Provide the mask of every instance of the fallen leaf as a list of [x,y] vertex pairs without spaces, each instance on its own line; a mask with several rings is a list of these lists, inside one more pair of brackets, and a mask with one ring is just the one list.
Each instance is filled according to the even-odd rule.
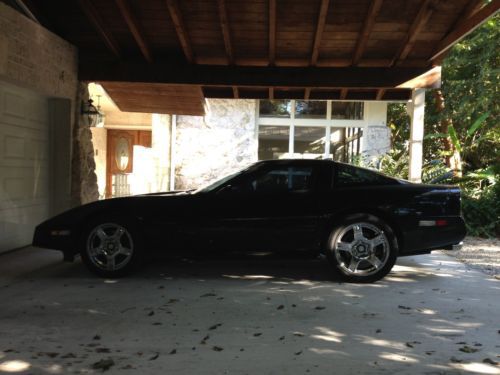
[[302,354],[302,351],[300,351],[296,352],[293,354],[298,355]]
[[115,365],[113,359],[109,358],[107,359],[103,359],[99,361],[92,364],[92,368],[95,369],[105,371],[109,370],[111,367]]
[[215,351],[219,352],[223,350],[225,350],[221,347],[218,346],[214,346],[211,348]]
[[155,322],[151,324],[153,325],[158,326],[163,324],[160,322]]
[[315,310],[323,310],[327,308],[323,306],[322,306],[317,306],[316,305]]
[[206,335],[201,341],[200,344],[204,344],[202,345],[206,344],[206,342],[210,337],[210,335]]
[[97,353],[109,353],[112,351],[108,348],[102,347],[100,348],[96,348],[95,351]]
[[281,341],[285,339],[285,336],[282,336],[278,339]]
[[58,356],[60,354],[56,352],[41,352],[43,353],[39,353],[39,355],[43,355],[47,356],[51,358],[54,358]]
[[262,335],[262,333],[254,333],[253,335],[254,337],[258,337]]
[[210,330],[214,330],[216,329],[222,325],[221,323],[218,323],[208,328]]
[[281,310],[284,309],[284,305],[279,305],[277,308],[277,310]]
[[486,358],[482,360],[482,362],[488,364],[496,366],[500,364],[499,363],[489,358]]
[[101,336],[96,334],[93,338],[93,340],[100,340],[101,338]]
[[406,342],[405,345],[410,348],[411,348],[415,347],[413,346],[412,343]]
[[478,349],[477,349],[470,347],[466,345],[464,346],[460,348],[459,347],[459,351],[461,351],[467,353],[474,353],[480,350]]
[[376,333],[380,333],[383,331],[380,329],[378,329],[374,332]]
[[304,334],[300,332],[294,332],[293,335],[299,337],[304,337]]
[[[153,356],[149,358],[150,361],[155,360],[159,357],[159,353],[157,351]],[[176,353],[172,353],[172,352],[169,354],[174,354]],[[175,349],[174,350],[175,352]]]
[[204,294],[200,296],[201,298],[206,297],[212,297],[217,295],[214,293],[207,293],[205,294]]
[[411,307],[406,306],[402,305],[398,305],[398,308],[401,309],[407,310],[411,310]]

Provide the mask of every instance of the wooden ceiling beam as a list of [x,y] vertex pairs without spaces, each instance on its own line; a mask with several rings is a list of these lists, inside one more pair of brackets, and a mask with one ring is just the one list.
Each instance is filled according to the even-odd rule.
[[377,91],[376,96],[376,100],[382,100],[383,96],[384,97],[386,90],[387,89],[380,89],[378,90]]
[[469,0],[469,2],[467,3],[457,19],[451,29],[452,30],[461,22],[469,18],[478,11],[479,11],[481,7],[485,4],[484,0]]
[[405,60],[413,47],[414,44],[419,33],[428,21],[430,18],[434,10],[431,6],[431,0],[424,0],[408,31],[407,35],[403,43],[398,50],[392,61],[391,66]]
[[100,35],[106,45],[113,53],[116,57],[121,58],[121,52],[120,48],[118,44],[112,35],[106,27],[104,22],[98,13],[96,9],[92,3],[88,0],[78,0],[79,5],[89,20],[94,26],[96,30]]
[[143,35],[142,29],[140,25],[130,7],[127,0],[114,0],[121,13],[128,27],[139,47],[145,59],[149,62],[153,61],[152,55],[147,43]]
[[340,92],[340,100],[345,100],[347,98],[348,90],[347,88],[342,88]]
[[307,87],[306,89],[305,87],[304,96],[304,100],[309,100],[311,92],[311,88]]
[[[175,64],[171,62],[155,60],[152,64],[136,62],[128,62],[89,64],[81,64],[79,73],[80,81],[108,81],[179,84],[213,86],[264,87],[294,87],[302,89],[308,87],[315,88],[330,87],[361,88],[391,88],[396,87],[426,72],[426,68],[393,67],[389,68],[362,68],[356,67],[334,68],[307,67],[303,68],[283,67],[255,67],[203,65]],[[417,82],[415,87],[420,87]]]
[[234,60],[233,53],[231,38],[227,10],[225,0],[217,0],[218,9],[219,17],[225,48],[226,53],[228,61],[230,65],[234,64]]
[[454,44],[458,42],[481,25],[491,17],[495,15],[500,10],[500,0],[492,0],[491,2],[474,13],[468,18],[459,22],[453,30],[449,32],[434,51],[433,55],[430,57],[429,61],[434,61],[440,59]]
[[372,30],[375,23],[376,18],[381,8],[383,0],[372,0],[367,14],[365,18],[362,30],[358,38],[357,42],[351,63],[353,65],[358,65],[360,60],[363,55],[368,40]]
[[272,66],[275,64],[276,56],[276,0],[269,0],[269,65]]
[[189,64],[195,63],[195,59],[188,32],[186,27],[180,10],[179,5],[177,0],[166,0],[169,12],[174,26],[180,43],[187,61]]
[[314,39],[312,52],[310,64],[312,66],[316,66],[319,56],[319,51],[328,12],[328,9],[330,0],[322,0],[320,6],[318,18],[316,25],[316,30]]

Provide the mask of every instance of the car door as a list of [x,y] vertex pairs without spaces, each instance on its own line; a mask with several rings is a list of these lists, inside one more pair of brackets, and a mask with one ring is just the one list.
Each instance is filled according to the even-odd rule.
[[297,165],[281,163],[262,168],[248,175],[232,181],[215,192],[210,200],[211,208],[207,207],[211,212],[207,212],[205,223],[201,225],[201,230],[205,238],[217,248],[240,250],[259,250],[264,251],[287,250],[302,250],[310,249],[318,239],[317,235],[319,210],[318,203],[318,197],[315,193],[317,181],[317,171],[315,166],[304,164]]

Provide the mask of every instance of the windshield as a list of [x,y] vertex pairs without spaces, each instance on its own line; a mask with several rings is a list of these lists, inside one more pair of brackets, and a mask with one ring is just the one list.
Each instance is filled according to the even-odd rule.
[[210,192],[215,190],[230,180],[242,174],[247,172],[252,169],[255,165],[246,168],[228,175],[207,185],[201,187],[195,191],[193,192],[196,193],[200,193],[198,192],[205,193]]

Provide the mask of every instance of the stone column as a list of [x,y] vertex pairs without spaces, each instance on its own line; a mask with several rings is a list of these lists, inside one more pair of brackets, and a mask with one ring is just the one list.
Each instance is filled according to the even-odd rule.
[[169,191],[170,180],[171,142],[171,116],[164,114],[153,114],[152,119],[152,146],[154,158],[156,174],[156,180],[154,182],[152,187],[153,191]]
[[411,104],[409,105],[411,121],[410,137],[409,142],[409,180],[412,182],[421,182],[422,167],[423,159],[423,147],[424,125],[425,99],[425,89],[412,89],[412,97]]
[[86,83],[80,83],[78,88],[77,99],[75,105],[75,119],[73,131],[72,154],[72,165],[71,188],[72,205],[76,206],[98,200],[99,196],[97,181],[97,176],[95,172],[96,166],[94,158],[94,150],[92,142],[92,134],[89,125],[88,115],[82,114],[81,109],[82,102],[86,103],[89,98],[88,88]]

